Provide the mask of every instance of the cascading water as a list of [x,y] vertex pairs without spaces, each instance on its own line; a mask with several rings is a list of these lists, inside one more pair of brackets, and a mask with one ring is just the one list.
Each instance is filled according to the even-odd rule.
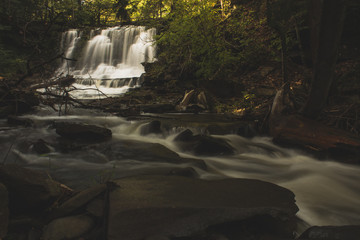
[[79,39],[81,38],[78,30],[74,29],[72,29],[62,34],[62,36],[60,48],[62,53],[64,54],[65,60],[62,61],[62,63],[61,67],[57,70],[57,74],[70,74],[72,71],[74,67],[74,62],[65,59],[72,59],[74,56],[75,48],[77,44]]
[[[157,34],[155,28],[147,29],[143,26],[126,26],[124,27],[117,27],[105,29],[98,31],[91,30],[90,34],[90,38],[83,50],[78,62],[74,65],[70,60],[65,60],[57,71],[57,75],[73,75],[78,81],[74,86],[78,89],[86,89],[93,88],[89,91],[82,91],[77,94],[78,97],[88,97],[92,95],[97,95],[98,90],[108,95],[120,94],[126,92],[129,88],[141,85],[140,76],[145,72],[142,63],[155,61],[155,54],[156,50],[153,37]],[[78,30],[69,30],[63,34],[61,45],[67,59],[72,58],[78,49],[77,43],[80,37]]]
[[[33,115],[24,116],[32,119],[36,125],[32,128],[9,127],[4,120],[0,121],[0,159],[5,159],[7,163],[16,163],[30,168],[41,169],[45,170],[62,182],[73,187],[86,186],[105,180],[143,174],[166,174],[173,169],[193,168],[201,179],[235,178],[247,178],[258,179],[274,183],[287,188],[294,192],[296,197],[296,202],[300,209],[298,216],[310,225],[351,225],[360,224],[360,167],[331,161],[319,161],[301,152],[289,149],[285,149],[274,145],[269,138],[257,137],[249,140],[234,134],[211,136],[225,140],[235,148],[235,154],[228,156],[197,156],[191,153],[180,150],[174,139],[177,134],[184,129],[181,120],[174,122],[173,128],[166,129],[160,134],[141,135],[140,129],[146,122],[127,121],[123,118],[102,114],[97,114],[93,111],[76,109],[76,115],[72,115],[60,117],[54,112],[47,109],[41,109]],[[54,121],[78,121],[87,123],[104,125],[111,129],[113,133],[112,140],[102,143],[82,146],[75,143],[75,147],[67,151],[61,151],[62,146],[54,129],[50,127]],[[40,138],[51,147],[51,152],[47,154],[38,154],[33,151],[34,145]],[[195,160],[181,162],[168,160],[174,157],[174,152],[184,159],[190,159]],[[199,132],[204,131],[195,124],[191,130]],[[202,168],[196,161],[205,161],[207,168]],[[178,115],[170,115],[171,120]]]

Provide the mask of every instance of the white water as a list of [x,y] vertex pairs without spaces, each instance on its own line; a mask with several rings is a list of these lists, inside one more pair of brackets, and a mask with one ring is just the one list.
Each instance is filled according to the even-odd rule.
[[[71,93],[74,97],[81,98],[87,98],[98,97],[99,94],[93,90],[99,88],[99,90],[109,96],[119,95],[125,92],[130,88],[139,87],[142,83],[138,80],[144,72],[144,68],[142,63],[155,61],[156,50],[153,37],[155,36],[156,30],[152,28],[148,29],[142,26],[126,26],[124,27],[117,27],[104,29],[96,33],[96,31],[91,31],[89,40],[83,50],[81,55],[76,64],[70,60],[64,60],[56,73],[57,76],[73,75],[78,81],[76,87],[82,89],[79,91],[72,91]],[[64,53],[66,58],[71,59],[80,46],[78,43],[81,35],[78,30],[70,30],[62,34],[61,48]],[[92,90],[87,91],[88,87]]]
[[[44,109],[33,115],[25,116],[35,120],[36,128],[16,128],[4,130],[7,126],[5,122],[0,122],[0,159],[3,159],[7,152],[11,148],[6,163],[15,162],[28,167],[42,169],[48,171],[51,175],[72,186],[84,186],[114,178],[140,174],[164,174],[174,168],[193,167],[202,179],[235,178],[251,178],[265,180],[286,187],[295,193],[297,204],[300,209],[298,216],[310,225],[343,225],[360,224],[360,166],[348,165],[331,161],[319,161],[308,156],[301,152],[283,148],[273,145],[269,138],[259,137],[249,140],[236,135],[214,136],[226,139],[238,151],[234,156],[208,157],[199,157],[180,151],[172,140],[183,128],[174,128],[159,135],[139,136],[139,128],[144,122],[129,122],[117,117],[76,109],[76,115],[64,117],[58,117],[53,111]],[[50,127],[53,120],[70,121],[79,121],[99,124],[109,127],[113,133],[113,139],[105,144],[101,144],[80,150],[76,150],[66,153],[54,149],[51,153],[42,155],[35,154],[32,150],[32,144],[41,138],[54,147],[58,141],[55,130]],[[197,158],[205,161],[208,169],[204,170],[192,163],[185,163],[179,164],[144,160],[145,155],[149,143],[159,143],[184,157]],[[136,140],[136,151],[134,155],[128,154],[128,147],[125,143],[132,140]],[[157,159],[156,152],[152,158]]]

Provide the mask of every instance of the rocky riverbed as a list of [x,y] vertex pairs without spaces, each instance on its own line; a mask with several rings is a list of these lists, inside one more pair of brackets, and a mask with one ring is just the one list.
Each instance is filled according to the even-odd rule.
[[[359,224],[357,195],[360,191],[357,186],[358,167],[331,162],[317,162],[300,152],[284,150],[256,136],[256,122],[243,122],[227,116],[208,114],[164,114],[140,115],[126,119],[88,110],[76,109],[76,115],[60,116],[46,108],[37,110],[36,115],[29,115],[1,122],[1,143],[4,162],[0,169],[0,222],[0,236],[5,239],[167,239],[175,240],[215,239],[335,239],[331,236],[338,236],[342,239],[357,239],[359,228],[355,226],[341,227],[337,226]],[[300,237],[301,232],[312,226],[311,222],[335,227],[311,228]]]

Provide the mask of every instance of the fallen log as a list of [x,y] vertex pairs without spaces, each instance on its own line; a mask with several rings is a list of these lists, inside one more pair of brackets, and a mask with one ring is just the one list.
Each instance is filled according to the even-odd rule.
[[64,87],[68,87],[74,83],[75,83],[76,79],[71,75],[64,77],[62,77],[54,81],[47,82],[39,84],[33,85],[29,88],[32,90],[43,88],[45,88],[57,85],[57,86]]
[[321,158],[332,159],[343,162],[360,164],[360,138],[346,131],[327,126],[317,121],[309,119],[297,114],[287,115],[283,113],[286,106],[286,97],[281,89],[277,94],[274,100],[272,111],[269,122],[269,133],[273,138],[273,142],[280,145],[290,147],[298,147],[313,153],[317,157]]
[[319,122],[297,115],[291,115],[289,116],[284,116],[271,124],[270,129],[270,133],[273,138],[273,142],[283,146],[299,147],[303,149],[307,150],[316,155],[316,157],[334,159],[342,162],[360,164],[360,140],[357,136],[342,130],[333,128],[326,126]]

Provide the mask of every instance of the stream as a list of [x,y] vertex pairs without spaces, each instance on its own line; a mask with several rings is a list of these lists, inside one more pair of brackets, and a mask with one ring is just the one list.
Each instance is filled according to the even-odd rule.
[[[203,179],[236,178],[247,178],[258,179],[274,183],[289,189],[296,194],[296,202],[300,210],[297,216],[309,225],[351,225],[360,224],[360,167],[331,161],[319,161],[297,150],[281,148],[273,144],[269,137],[257,137],[249,139],[233,134],[221,135],[213,135],[213,137],[225,139],[235,150],[235,154],[227,156],[196,156],[188,152],[181,151],[173,140],[175,136],[188,127],[195,133],[204,133],[205,129],[197,124],[184,126],[181,121],[174,120],[171,127],[162,128],[162,133],[145,135],[141,135],[141,127],[151,120],[132,121],[92,110],[74,109],[68,116],[60,116],[50,108],[43,106],[37,109],[33,114],[22,117],[29,118],[35,123],[33,127],[9,126],[5,120],[0,120],[0,160],[7,164],[14,163],[33,169],[39,169],[47,171],[49,176],[75,189],[81,189],[100,182],[123,177],[144,174],[167,174],[175,169],[192,169],[196,176]],[[81,122],[105,126],[111,130],[113,134],[112,139],[108,141],[89,145],[81,145],[65,149],[59,147],[59,137],[52,126],[54,121],[62,121]],[[34,144],[41,138],[52,148],[50,153],[39,155],[33,151]],[[168,161],[172,159],[191,159],[191,161]],[[198,115],[192,115],[195,119]]]

